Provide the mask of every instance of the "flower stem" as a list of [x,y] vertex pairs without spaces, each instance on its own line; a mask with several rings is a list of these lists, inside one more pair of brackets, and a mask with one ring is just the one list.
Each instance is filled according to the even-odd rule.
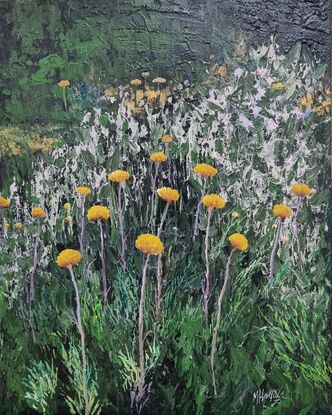
[[83,196],[81,196],[79,197],[81,206],[80,217],[80,234],[79,239],[80,251],[84,258],[84,232],[85,224],[84,220],[85,208],[85,201]]
[[300,241],[299,237],[298,220],[301,212],[302,204],[302,198],[299,198],[298,203],[297,209],[294,218],[294,231],[296,243],[297,255],[298,264],[301,271],[302,271],[302,259]]
[[120,254],[123,271],[127,270],[126,269],[125,251],[126,249],[125,245],[124,228],[123,222],[124,220],[124,212],[122,208],[121,197],[121,192],[123,185],[122,181],[121,183],[120,181],[118,188],[118,206],[119,224],[121,239],[121,254]]
[[230,267],[232,256],[235,250],[234,248],[230,254],[227,262],[224,282],[219,294],[218,300],[217,319],[216,324],[213,331],[213,336],[211,346],[211,351],[210,360],[212,375],[212,380],[214,391],[214,395],[217,395],[217,391],[215,375],[214,366],[215,358],[215,354],[217,350],[217,341],[218,333],[220,328],[221,316],[221,305],[226,291],[230,273]]
[[204,196],[206,189],[207,182],[207,178],[205,177],[204,176],[203,182],[203,186],[202,190],[201,197],[197,206],[195,217],[194,231],[193,234],[193,240],[194,242],[198,234],[198,230],[199,216],[200,210],[202,203],[202,197]]
[[141,402],[144,394],[145,374],[145,370],[144,347],[144,309],[145,291],[147,274],[147,270],[150,258],[150,255],[147,255],[143,268],[142,280],[140,301],[139,310],[139,319],[138,323],[139,333],[138,339],[139,347],[139,357],[140,375],[138,389],[138,402]]
[[155,169],[155,173],[152,179],[152,188],[151,207],[150,218],[148,226],[151,226],[152,233],[153,232],[155,225],[155,220],[156,206],[155,202],[156,196],[155,194],[156,190],[156,186],[157,176],[159,168],[159,164],[156,164]]
[[208,211],[207,225],[205,239],[205,259],[206,269],[205,276],[204,297],[204,313],[206,322],[208,323],[209,315],[208,306],[210,295],[210,278],[209,257],[208,253],[209,245],[209,233],[211,221],[212,209]]
[[81,316],[81,308],[80,297],[75,277],[72,267],[69,267],[72,282],[74,286],[76,298],[76,324],[80,337],[81,345],[82,367],[82,384],[83,396],[85,404],[85,415],[89,415],[90,411],[87,387],[87,363],[85,343],[85,335],[82,323]]
[[33,264],[31,272],[29,288],[29,302],[30,304],[33,300],[35,293],[35,273],[37,268],[38,252],[38,248],[40,240],[40,222],[38,218],[37,232],[35,238],[33,256]]
[[66,96],[66,88],[63,88],[63,98],[65,111],[67,111],[67,107]]
[[102,267],[101,271],[102,275],[103,293],[103,300],[104,310],[105,310],[108,304],[107,293],[108,295],[107,280],[106,273],[105,252],[104,234],[103,229],[102,222],[103,221],[99,220],[100,234],[101,247],[100,251],[100,255]]
[[281,227],[282,223],[280,219],[278,219],[277,228],[274,240],[273,247],[271,252],[270,263],[268,280],[271,282],[273,278],[274,274],[275,263],[275,259],[279,243],[280,237]]

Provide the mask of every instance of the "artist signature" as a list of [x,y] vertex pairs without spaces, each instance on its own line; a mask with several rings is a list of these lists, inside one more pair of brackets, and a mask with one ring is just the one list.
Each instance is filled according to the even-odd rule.
[[256,403],[274,403],[278,402],[285,397],[285,395],[284,391],[275,390],[271,390],[259,389],[253,393],[253,401]]

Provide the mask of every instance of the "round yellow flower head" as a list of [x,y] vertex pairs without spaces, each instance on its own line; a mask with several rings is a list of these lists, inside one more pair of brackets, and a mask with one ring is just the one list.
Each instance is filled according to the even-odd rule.
[[31,212],[31,216],[36,219],[41,219],[45,217],[45,210],[43,208],[37,207],[38,208],[33,208]]
[[203,204],[209,209],[207,210],[211,210],[215,208],[217,209],[221,209],[225,207],[225,200],[218,195],[216,194],[208,194],[210,195],[205,195],[202,199]]
[[92,193],[91,188],[83,186],[80,186],[76,188],[76,192],[83,196],[86,196]]
[[134,79],[130,81],[130,84],[133,86],[140,86],[142,83],[143,82],[139,79]]
[[66,202],[68,203],[65,203],[63,207],[64,207],[65,210],[69,210],[71,207],[70,203]]
[[10,227],[11,227],[9,223],[4,223],[4,226],[3,224],[5,231],[6,229],[6,231],[10,229]]
[[236,219],[240,216],[238,212],[234,211],[233,211],[231,215],[233,219]]
[[159,189],[157,189],[157,193],[161,199],[162,199],[168,202],[175,202],[179,200],[180,196],[179,192],[175,189],[174,189],[167,187],[163,187]]
[[308,186],[308,185],[300,183],[299,183],[292,185],[292,190],[295,195],[304,197],[305,196],[309,196],[313,191],[313,189]]
[[167,157],[165,153],[163,152],[155,152],[151,154],[150,159],[151,160],[156,163],[161,163],[166,161],[167,159]]
[[82,259],[81,253],[77,250],[71,249],[66,249],[62,251],[61,251],[56,260],[57,265],[60,267],[65,268],[69,268],[73,266],[73,265],[77,265]]
[[290,208],[286,205],[282,204],[278,204],[274,206],[272,211],[274,216],[281,219],[291,218],[292,214],[292,212]]
[[88,220],[93,221],[104,220],[108,220],[110,217],[110,211],[107,207],[99,205],[93,205],[88,211],[87,216]]
[[122,170],[117,170],[108,174],[108,178],[110,181],[118,183],[126,181],[130,178],[130,173],[126,171]]
[[236,249],[240,251],[245,251],[248,247],[249,246],[247,238],[242,234],[238,233],[234,233],[228,237],[228,239],[234,249]]
[[166,134],[161,137],[161,141],[164,143],[169,143],[173,141],[173,139],[171,135],[167,134]]
[[142,234],[136,239],[135,243],[135,247],[142,252],[146,254],[154,255],[158,255],[162,253],[164,250],[164,246],[159,237],[156,236],[151,234]]
[[272,89],[276,90],[277,91],[283,90],[285,87],[285,85],[281,82],[277,82],[272,84]]
[[15,229],[18,230],[22,229],[23,228],[23,224],[18,222],[18,223],[15,224]]
[[68,223],[72,223],[72,217],[71,216],[67,216],[65,219],[66,222]]
[[8,208],[10,205],[10,200],[2,196],[0,196],[0,207],[4,208]]
[[62,88],[65,88],[69,86],[70,84],[71,83],[67,80],[61,80],[57,85]]
[[219,172],[214,167],[210,165],[205,163],[200,163],[202,164],[197,164],[194,168],[194,172],[198,174],[202,177],[213,177]]

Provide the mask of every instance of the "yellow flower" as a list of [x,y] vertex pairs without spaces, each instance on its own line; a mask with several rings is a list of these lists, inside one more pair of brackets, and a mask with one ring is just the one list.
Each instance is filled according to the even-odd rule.
[[292,190],[295,195],[304,197],[305,196],[309,196],[313,191],[313,189],[309,186],[305,184],[301,183],[297,183],[292,186]]
[[161,77],[156,77],[158,78],[154,78],[152,81],[152,83],[157,83],[159,84],[166,83],[166,79]]
[[167,157],[165,153],[163,152],[155,152],[151,154],[150,159],[151,160],[156,163],[161,163],[166,161],[167,159]]
[[130,178],[130,173],[126,171],[122,170],[117,170],[108,174],[108,178],[110,181],[118,183],[126,181]]
[[43,208],[37,207],[38,208],[33,208],[31,212],[31,216],[34,218],[36,218],[41,219],[45,217],[45,210]]
[[202,177],[213,177],[219,172],[214,167],[210,165],[205,163],[200,163],[202,164],[197,164],[194,168],[194,172],[198,174]]
[[63,207],[64,207],[65,210],[69,210],[71,207],[70,203],[66,202],[68,203],[65,203]]
[[91,189],[89,187],[81,186],[76,188],[76,192],[84,196],[91,194]]
[[313,98],[311,94],[307,94],[307,95],[302,97],[298,99],[298,105],[299,105],[308,109],[311,109],[313,105]]
[[281,239],[281,242],[285,243],[289,241],[289,237],[287,236],[281,236],[280,241]]
[[223,77],[227,74],[227,70],[226,66],[219,66],[217,69],[216,73],[221,76]]
[[160,198],[168,202],[177,202],[180,196],[179,192],[175,189],[174,189],[167,187],[163,187],[157,190],[157,192]]
[[18,222],[18,223],[15,224],[16,231],[17,230],[19,230],[23,228],[23,224]]
[[10,227],[11,227],[9,223],[4,223],[4,228],[6,231],[10,229]]
[[221,209],[225,207],[225,202],[223,198],[216,194],[208,194],[210,195],[205,195],[202,199],[203,204],[210,210],[215,209],[213,208]]
[[240,216],[238,212],[234,211],[233,211],[231,215],[233,219],[236,219]]
[[93,221],[104,220],[108,220],[110,217],[110,211],[107,207],[99,205],[93,205],[88,211],[87,216],[88,220]]
[[61,80],[57,85],[62,88],[65,88],[69,86],[70,84],[71,83],[67,80]]
[[10,205],[10,200],[2,196],[0,196],[0,207],[4,208],[8,208]]
[[141,73],[141,74],[143,78],[148,78],[150,76],[150,72],[146,71],[144,72]]
[[151,234],[142,234],[136,239],[135,243],[135,247],[139,250],[146,254],[155,255],[157,255],[161,254],[164,250],[164,246],[159,237],[156,236]]
[[72,221],[72,217],[71,216],[67,216],[65,219],[66,222],[71,223]]
[[71,249],[66,249],[62,251],[61,251],[56,260],[57,265],[60,267],[65,268],[69,268],[73,266],[73,265],[77,265],[82,259],[81,253],[77,250]]
[[242,234],[238,233],[233,233],[235,234],[230,235],[228,239],[230,242],[233,248],[234,248],[240,251],[245,251],[248,247],[249,246],[247,238]]
[[277,90],[275,91],[280,91],[284,89],[285,87],[285,85],[281,82],[277,82],[272,84],[272,89]]
[[161,138],[161,141],[164,143],[169,143],[173,141],[173,139],[171,135],[167,134],[165,136],[164,134]]
[[278,204],[274,206],[272,211],[274,216],[275,216],[282,219],[291,218],[292,214],[292,212],[290,208],[286,205],[282,204]]
[[130,84],[133,86],[140,86],[142,83],[143,82],[139,79],[134,79],[130,81]]

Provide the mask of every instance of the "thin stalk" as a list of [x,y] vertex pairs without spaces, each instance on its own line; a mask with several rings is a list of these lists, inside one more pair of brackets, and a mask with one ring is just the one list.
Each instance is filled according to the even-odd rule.
[[197,208],[195,216],[195,220],[193,236],[193,240],[194,242],[198,234],[198,230],[199,216],[200,210],[202,203],[202,197],[204,196],[206,189],[207,183],[207,179],[208,178],[204,177],[203,182],[203,186],[202,190],[201,197],[197,206]]
[[170,203],[171,202],[167,202],[162,216],[160,224],[158,230],[157,235],[159,238],[162,231],[163,226],[166,218]]
[[205,239],[205,259],[206,269],[205,276],[204,297],[204,313],[206,322],[208,323],[209,315],[208,306],[210,295],[210,276],[209,257],[208,253],[209,245],[209,233],[211,221],[212,209],[208,211],[207,225]]
[[118,188],[118,208],[119,224],[121,239],[121,252],[120,254],[123,271],[127,270],[126,269],[126,265],[125,254],[126,248],[125,244],[124,229],[123,220],[124,222],[124,210],[122,209],[121,196],[121,191],[123,187],[123,183],[121,182],[120,181]]
[[38,253],[38,248],[40,240],[40,221],[38,218],[37,231],[37,232],[35,237],[33,255],[33,264],[31,272],[29,288],[29,297],[28,299],[30,303],[32,302],[35,294],[35,275],[37,267]]
[[80,337],[81,346],[82,368],[82,386],[83,394],[85,405],[85,415],[89,415],[90,411],[90,407],[89,403],[87,387],[87,363],[85,341],[85,336],[84,329],[82,324],[81,315],[81,306],[80,297],[75,277],[72,267],[69,267],[72,282],[74,286],[76,299],[76,324]]
[[85,223],[84,219],[85,209],[85,201],[84,196],[79,195],[81,196],[79,196],[81,206],[80,223],[80,234],[79,239],[80,251],[84,258],[84,233]]
[[65,111],[67,111],[67,107],[66,96],[66,90],[65,92],[66,88],[63,88],[63,96]]
[[302,271],[302,259],[300,243],[298,225],[298,219],[301,212],[302,204],[303,201],[301,197],[298,198],[298,203],[296,212],[294,218],[294,231],[296,243],[297,255],[298,264],[301,271]]
[[235,250],[234,248],[230,254],[227,262],[224,282],[219,295],[218,300],[217,319],[216,324],[214,328],[212,341],[211,346],[211,351],[210,360],[212,375],[212,380],[214,391],[214,395],[217,395],[217,391],[215,375],[215,354],[217,350],[217,339],[221,321],[221,305],[226,291],[230,273],[230,267],[232,256]]
[[144,393],[145,375],[145,367],[144,344],[144,309],[145,291],[147,274],[147,270],[150,258],[150,255],[147,255],[143,268],[142,280],[140,301],[139,310],[139,319],[138,323],[139,333],[138,339],[139,347],[139,356],[140,376],[138,388],[138,401],[141,402]]
[[151,226],[152,231],[153,231],[155,224],[155,216],[156,206],[155,201],[156,197],[155,192],[156,194],[156,186],[157,176],[159,168],[159,164],[158,162],[155,166],[155,173],[152,179],[152,190],[151,205],[151,209],[149,222],[148,226],[150,227]]
[[104,309],[106,309],[108,302],[107,296],[108,292],[107,283],[106,271],[105,252],[104,234],[103,229],[102,222],[103,221],[99,220],[100,234],[101,247],[100,251],[100,255],[102,267],[101,272],[102,276],[103,292],[103,301]]
[[274,274],[275,263],[275,259],[279,243],[280,237],[281,228],[282,222],[280,219],[278,219],[277,228],[274,240],[273,247],[271,252],[270,263],[268,280],[271,282],[273,278]]

